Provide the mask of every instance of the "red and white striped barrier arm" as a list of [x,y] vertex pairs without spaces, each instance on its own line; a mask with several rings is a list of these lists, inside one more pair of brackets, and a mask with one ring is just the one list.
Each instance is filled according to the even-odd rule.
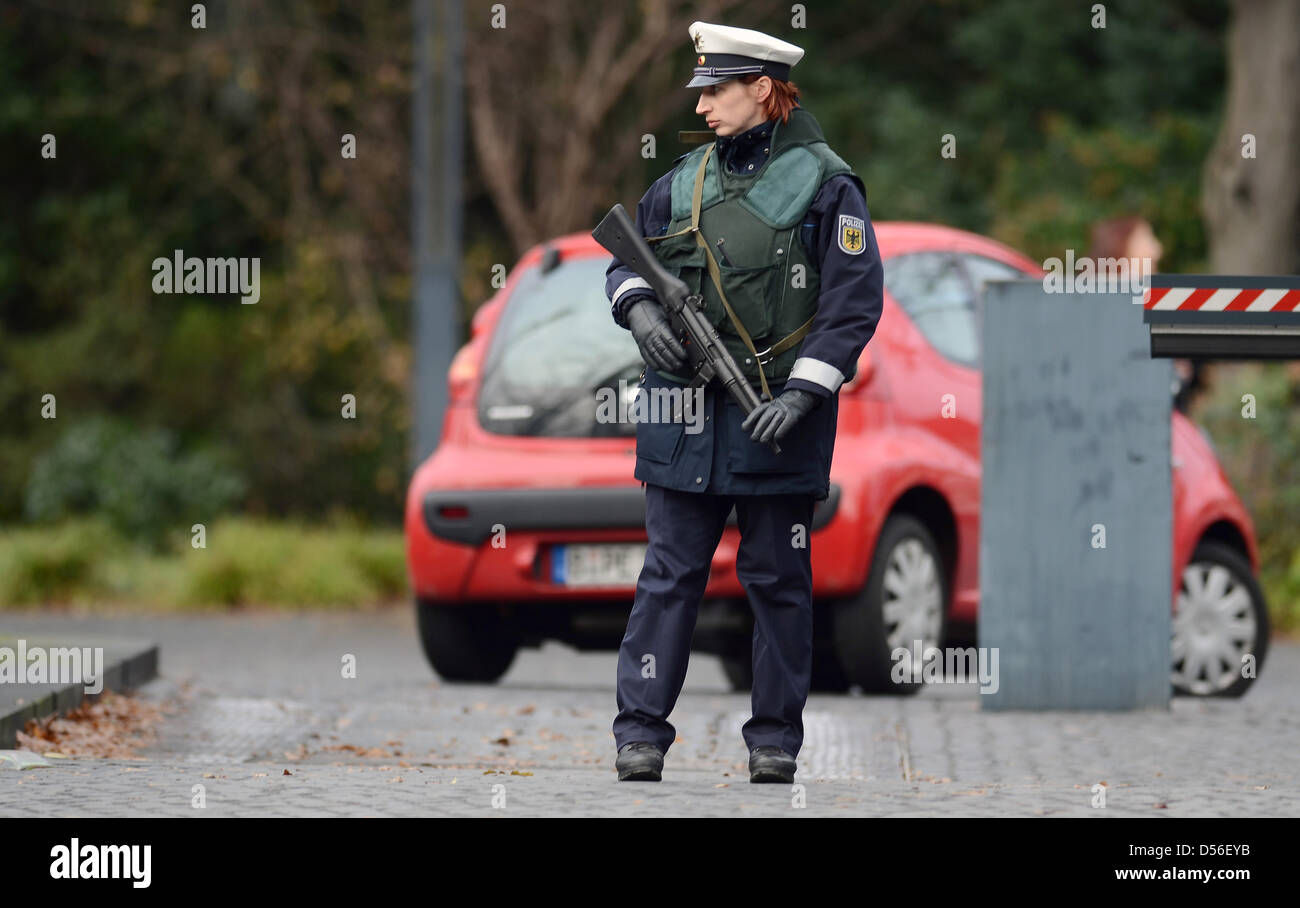
[[1143,321],[1151,326],[1151,356],[1201,356],[1230,359],[1300,358],[1300,276],[1246,276],[1153,274],[1143,296]]

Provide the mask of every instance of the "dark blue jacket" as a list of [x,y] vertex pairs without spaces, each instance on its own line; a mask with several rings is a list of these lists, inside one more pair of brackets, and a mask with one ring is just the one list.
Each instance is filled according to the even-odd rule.
[[[841,175],[825,180],[809,207],[800,231],[801,241],[819,263],[820,295],[812,328],[801,343],[796,363],[786,384],[770,384],[774,397],[787,387],[805,390],[822,399],[781,442],[782,455],[773,454],[768,446],[758,444],[739,428],[743,415],[738,405],[712,381],[705,390],[700,433],[688,422],[642,422],[637,425],[636,479],[676,489],[724,494],[777,494],[807,492],[823,499],[828,493],[830,462],[834,446],[839,386],[855,373],[857,360],[876,329],[882,309],[883,270],[864,196],[850,175]],[[731,173],[759,172],[767,160],[769,142],[775,121],[768,121],[736,136],[718,138],[716,153]],[[667,174],[655,181],[637,205],[636,224],[644,236],[664,235],[671,217],[671,181],[684,155]],[[606,290],[615,322],[627,329],[626,308],[637,298],[653,297],[646,283],[616,258],[607,269]],[[865,225],[863,248],[854,255],[839,243],[840,216],[860,218]],[[647,365],[640,393],[656,388],[681,388]]]

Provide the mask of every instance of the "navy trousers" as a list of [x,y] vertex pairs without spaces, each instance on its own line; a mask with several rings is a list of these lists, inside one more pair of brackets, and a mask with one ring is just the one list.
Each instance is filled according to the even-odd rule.
[[[807,494],[767,495],[723,495],[683,492],[648,483],[646,487],[646,522],[648,546],[625,636],[620,647],[617,674],[617,715],[612,726],[617,748],[635,741],[649,741],[667,752],[677,736],[668,719],[684,682],[699,605],[708,581],[711,560],[734,502],[741,536],[736,570],[754,614],[752,715],[741,730],[748,749],[771,744],[797,756],[803,741],[802,713],[810,685],[813,633],[810,528],[815,498]],[[802,525],[802,546],[797,546],[796,525]]]

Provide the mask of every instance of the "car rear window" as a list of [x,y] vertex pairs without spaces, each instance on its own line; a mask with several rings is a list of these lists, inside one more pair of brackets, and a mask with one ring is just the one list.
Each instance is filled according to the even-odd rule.
[[984,288],[989,281],[1035,277],[1011,265],[978,254],[941,251],[901,254],[885,261],[885,287],[906,312],[933,348],[949,360],[967,367],[979,368],[982,362],[981,330]]
[[975,312],[976,306],[975,294],[956,257],[949,252],[922,252],[896,256],[886,260],[884,278],[886,287],[934,349],[949,360],[965,366],[975,367],[979,360],[979,335]]
[[602,414],[626,412],[624,399],[636,386],[643,364],[631,333],[614,323],[603,287],[609,257],[581,257],[564,261],[547,273],[535,265],[521,275],[498,322],[485,361],[478,402],[478,417],[485,430],[502,435],[566,437],[634,436],[635,424],[597,419],[597,404],[603,399],[611,401]]

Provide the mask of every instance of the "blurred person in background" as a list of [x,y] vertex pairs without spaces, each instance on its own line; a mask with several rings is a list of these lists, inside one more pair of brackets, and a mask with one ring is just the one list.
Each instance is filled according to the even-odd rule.
[[[1094,261],[1105,258],[1137,259],[1143,263],[1142,284],[1146,286],[1151,275],[1157,272],[1163,249],[1148,220],[1138,216],[1128,216],[1096,222],[1092,228],[1089,255]],[[1193,397],[1207,387],[1207,372],[1203,359],[1173,359],[1174,383],[1171,389],[1174,395],[1173,405],[1178,410],[1187,414]]]

